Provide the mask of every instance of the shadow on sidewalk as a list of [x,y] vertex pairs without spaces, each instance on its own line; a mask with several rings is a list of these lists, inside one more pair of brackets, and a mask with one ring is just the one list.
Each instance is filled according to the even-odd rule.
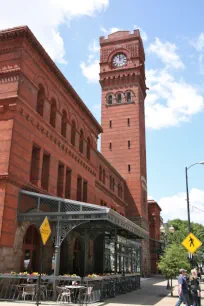
[[165,278],[159,277],[155,277],[153,278],[144,280],[141,284],[141,289],[136,290],[136,291],[121,295],[117,296],[102,303],[100,305],[132,305],[154,305],[156,304],[164,298],[169,295],[170,291],[166,289],[166,286],[167,282]]

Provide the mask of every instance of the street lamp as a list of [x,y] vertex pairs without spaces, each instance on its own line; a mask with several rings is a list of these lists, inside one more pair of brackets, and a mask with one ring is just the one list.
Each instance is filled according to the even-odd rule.
[[[173,225],[171,225],[168,230],[169,230],[170,233],[174,233],[175,229]],[[166,231],[165,227],[162,225],[160,227],[160,231],[161,233],[165,233]]]
[[[160,231],[163,235],[164,241],[164,246],[168,245],[167,244],[166,237],[166,231],[167,227],[166,229],[163,224],[160,226]],[[171,225],[168,229],[168,230],[170,233],[174,233],[175,231],[175,229],[173,225]]]
[[204,165],[204,161],[200,161],[202,162],[198,162],[191,165],[189,167],[185,167],[186,184],[186,189],[187,203],[187,207],[188,223],[188,233],[192,232],[191,231],[190,216],[190,209],[189,198],[188,183],[188,170],[192,167],[199,164]]

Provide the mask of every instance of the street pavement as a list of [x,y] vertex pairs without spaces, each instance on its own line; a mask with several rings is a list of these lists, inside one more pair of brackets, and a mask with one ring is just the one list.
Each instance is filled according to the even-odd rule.
[[[136,291],[121,295],[101,303],[92,304],[92,306],[129,306],[134,305],[138,306],[142,305],[149,306],[153,305],[160,306],[175,306],[177,299],[178,299],[177,294],[177,280],[173,280],[173,284],[174,288],[173,293],[174,297],[171,297],[170,290],[167,290],[166,287],[167,282],[166,279],[160,276],[147,279],[141,279],[141,289],[136,290]],[[34,305],[31,303],[19,301],[17,302],[0,302],[0,306],[29,306]],[[201,285],[202,291],[202,296],[204,296],[204,284]],[[41,305],[49,305],[48,303],[44,303]],[[203,302],[204,304],[204,299],[202,299],[201,306]],[[55,304],[49,303],[53,306]]]

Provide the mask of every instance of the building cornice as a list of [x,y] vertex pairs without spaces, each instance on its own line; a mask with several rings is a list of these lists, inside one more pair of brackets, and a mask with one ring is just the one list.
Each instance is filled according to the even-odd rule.
[[18,27],[10,29],[8,29],[0,31],[0,41],[12,40],[17,39],[25,39],[38,53],[43,58],[46,63],[50,68],[63,84],[65,88],[73,97],[79,104],[79,105],[92,121],[100,134],[103,131],[101,126],[78,95],[71,85],[61,72],[42,46],[31,31],[27,26],[21,26],[23,27]]

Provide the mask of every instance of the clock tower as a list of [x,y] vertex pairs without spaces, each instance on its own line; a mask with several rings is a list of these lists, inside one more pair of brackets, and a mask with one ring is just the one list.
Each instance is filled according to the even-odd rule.
[[102,90],[102,124],[103,130],[101,142],[101,150],[106,159],[111,163],[124,178],[127,183],[127,191],[125,196],[128,203],[127,216],[144,227],[148,229],[148,223],[146,174],[146,153],[145,130],[145,125],[144,102],[146,94],[145,73],[145,57],[143,45],[139,30],[135,30],[133,34],[128,31],[121,31],[108,35],[108,38],[100,37],[100,44],[101,48],[100,57],[100,82]]

